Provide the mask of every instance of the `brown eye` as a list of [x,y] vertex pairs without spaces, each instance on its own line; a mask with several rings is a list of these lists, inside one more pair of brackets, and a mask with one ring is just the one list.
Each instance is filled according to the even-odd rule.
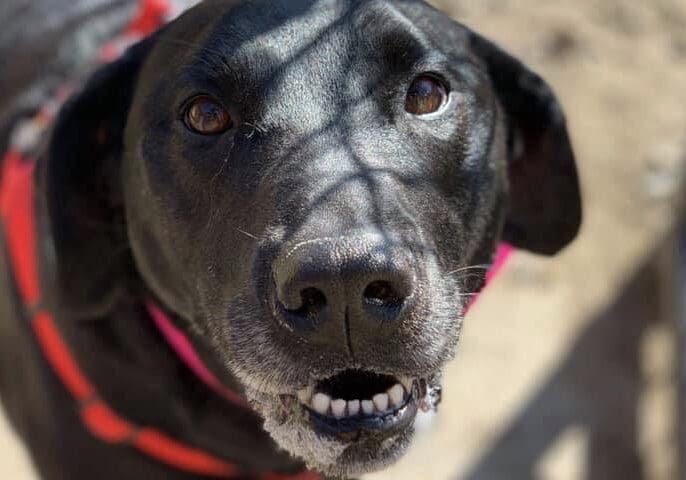
[[424,115],[438,111],[446,102],[448,97],[445,85],[434,77],[427,75],[423,75],[416,78],[408,89],[405,105],[405,110],[414,115]]
[[186,109],[185,118],[186,125],[193,131],[200,134],[209,135],[222,133],[233,127],[233,121],[230,115],[224,107],[216,101],[209,97],[205,96],[194,98]]

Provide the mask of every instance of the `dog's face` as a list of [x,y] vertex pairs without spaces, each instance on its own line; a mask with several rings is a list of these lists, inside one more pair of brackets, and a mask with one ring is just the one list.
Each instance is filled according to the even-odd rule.
[[[203,3],[99,73],[61,115],[52,143],[48,185],[55,235],[66,295],[78,290],[90,308],[105,309],[124,285],[141,284],[168,309],[182,318],[244,388],[246,396],[265,419],[265,427],[282,447],[328,475],[354,475],[379,469],[400,456],[412,438],[412,423],[419,410],[433,408],[438,398],[441,369],[454,352],[464,307],[482,285],[484,271],[500,238],[539,253],[554,253],[575,237],[580,221],[579,195],[574,161],[559,105],[543,81],[493,45],[419,1],[298,0],[285,2],[216,0]],[[92,274],[87,289],[69,273],[86,264]],[[122,255],[131,255],[132,269]]]

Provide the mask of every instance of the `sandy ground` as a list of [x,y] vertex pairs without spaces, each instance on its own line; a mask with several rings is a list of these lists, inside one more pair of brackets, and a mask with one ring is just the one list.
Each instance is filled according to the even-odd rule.
[[[686,4],[681,0],[487,0],[468,2],[434,1],[456,18],[495,39],[545,76],[558,92],[565,107],[580,164],[586,212],[583,234],[573,246],[553,260],[520,253],[469,316],[458,356],[447,372],[444,404],[431,430],[423,434],[410,454],[397,467],[368,479],[631,479],[676,479],[674,360],[673,333],[669,323],[657,321],[662,275],[644,262],[661,246],[675,218],[673,207],[682,176],[681,158],[686,142]],[[0,433],[0,478],[31,479],[26,459],[10,433]],[[663,263],[670,264],[669,254],[662,254]]]

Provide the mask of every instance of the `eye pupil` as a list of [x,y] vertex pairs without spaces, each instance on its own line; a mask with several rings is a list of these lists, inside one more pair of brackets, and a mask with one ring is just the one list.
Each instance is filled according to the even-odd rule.
[[192,101],[187,110],[185,120],[188,127],[193,131],[197,133],[208,135],[221,133],[229,129],[233,126],[233,122],[229,112],[216,101],[208,97],[198,97]]
[[427,75],[423,75],[415,79],[409,88],[406,99],[405,108],[407,112],[416,115],[424,115],[438,111],[445,103],[447,99],[447,92],[445,87],[439,80]]

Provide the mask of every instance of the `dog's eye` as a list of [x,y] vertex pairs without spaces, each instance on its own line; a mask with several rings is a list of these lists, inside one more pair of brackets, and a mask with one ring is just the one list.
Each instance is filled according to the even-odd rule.
[[209,97],[205,96],[201,96],[192,100],[186,108],[185,115],[185,122],[188,128],[197,133],[205,135],[210,135],[222,133],[233,127],[233,121],[230,114],[221,104]]
[[405,109],[408,113],[415,115],[423,115],[436,112],[446,103],[448,96],[446,87],[441,81],[434,77],[427,75],[423,75],[416,78],[410,86],[406,96]]

